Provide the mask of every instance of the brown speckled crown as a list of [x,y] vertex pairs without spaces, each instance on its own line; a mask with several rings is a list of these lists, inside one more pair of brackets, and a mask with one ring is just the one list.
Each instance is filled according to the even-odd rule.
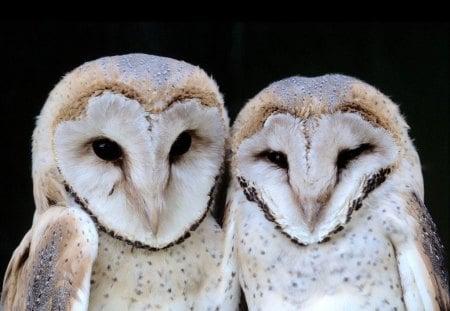
[[392,101],[373,87],[357,79],[343,75],[334,74],[310,78],[295,76],[273,83],[263,90],[247,103],[238,116],[233,126],[232,133],[233,142],[232,147],[233,152],[236,152],[238,147],[243,140],[251,136],[261,129],[264,123],[269,116],[276,113],[289,113],[301,119],[305,119],[311,116],[318,116],[339,111],[357,113],[376,126],[386,129],[395,139],[401,147],[404,143],[401,137],[406,137],[408,127],[404,120],[397,117],[399,113],[398,108]]
[[164,110],[173,102],[187,98],[199,98],[204,105],[220,107],[222,99],[214,82],[207,77],[203,70],[187,63],[168,58],[141,54],[130,54],[130,55],[107,57],[86,63],[69,73],[57,86],[52,92],[47,103],[54,101],[60,105],[60,111],[55,119],[55,123],[76,118],[85,110],[88,98],[99,94],[105,91],[120,93],[139,102],[148,111],[155,114]]

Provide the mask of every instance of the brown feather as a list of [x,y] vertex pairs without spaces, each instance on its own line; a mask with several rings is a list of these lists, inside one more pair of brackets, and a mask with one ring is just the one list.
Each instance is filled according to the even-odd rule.
[[33,226],[14,253],[7,270],[4,282],[1,302],[5,310],[51,310],[55,309],[65,310],[77,302],[87,306],[89,296],[87,292],[80,298],[79,291],[89,283],[92,264],[95,259],[97,251],[98,236],[94,225],[88,216],[80,210],[69,208],[54,207],[50,209],[36,219]]

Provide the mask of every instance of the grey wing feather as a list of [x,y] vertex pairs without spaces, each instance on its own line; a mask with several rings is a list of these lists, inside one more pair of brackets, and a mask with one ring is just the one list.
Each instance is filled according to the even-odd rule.
[[416,205],[415,211],[421,224],[421,242],[424,254],[427,258],[431,267],[429,268],[431,276],[434,280],[436,296],[436,299],[442,311],[443,310],[450,310],[449,284],[448,273],[445,266],[444,255],[444,247],[438,235],[437,228],[423,202],[417,194],[413,193],[412,195]]
[[1,304],[4,310],[86,310],[88,306],[90,276],[93,262],[97,256],[98,238],[95,226],[87,214],[78,209],[53,207],[40,215],[35,220],[32,229],[27,233],[19,246],[14,253],[6,272],[1,300]]

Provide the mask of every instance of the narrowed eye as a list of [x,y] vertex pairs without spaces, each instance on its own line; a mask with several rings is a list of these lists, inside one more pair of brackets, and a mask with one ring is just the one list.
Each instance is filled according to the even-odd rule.
[[178,157],[188,152],[191,146],[192,140],[191,134],[187,131],[183,131],[177,138],[171,147],[169,155],[170,161],[173,161]]
[[101,138],[96,140],[92,142],[92,147],[96,155],[100,158],[106,161],[113,161],[117,160],[122,157],[123,153],[121,147],[115,142],[109,139],[105,138]]
[[375,147],[373,145],[368,143],[363,143],[365,144],[362,144],[356,148],[352,149],[345,149],[340,151],[338,155],[336,163],[338,170],[339,171],[344,170],[349,163],[349,162],[355,159],[363,153],[367,151],[371,150]]
[[288,167],[287,157],[286,154],[283,153],[278,151],[267,151],[262,154],[262,155],[266,157],[269,161],[275,164],[281,168],[283,169],[287,169]]

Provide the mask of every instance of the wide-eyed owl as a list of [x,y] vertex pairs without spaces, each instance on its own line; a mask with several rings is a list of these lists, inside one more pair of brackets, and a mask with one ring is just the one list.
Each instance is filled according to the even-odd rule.
[[408,135],[408,127],[395,104],[372,86],[353,78],[341,75],[327,75],[313,78],[293,77],[272,84],[247,103],[238,115],[232,130],[232,171],[233,179],[228,198],[228,227],[233,229],[240,281],[250,310],[443,310],[449,308],[448,281],[443,260],[443,247],[437,235],[436,228],[423,202],[424,195],[421,168],[418,155]]
[[228,117],[216,84],[198,67],[168,58],[139,54],[100,58],[85,64],[66,75],[50,94],[39,117],[33,136],[33,183],[36,208],[32,227],[14,253],[7,270],[3,286],[2,305],[7,310],[235,310],[240,293],[231,249],[232,245],[212,216],[217,186],[221,178],[228,134]]

